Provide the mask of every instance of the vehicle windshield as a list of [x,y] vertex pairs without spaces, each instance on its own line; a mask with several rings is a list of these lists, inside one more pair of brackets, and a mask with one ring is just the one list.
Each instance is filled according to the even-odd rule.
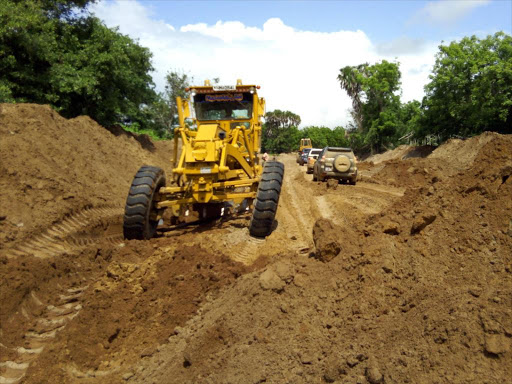
[[319,152],[323,151],[321,149],[319,150],[312,150],[309,154],[309,156],[317,155],[321,153]]
[[253,95],[250,93],[214,93],[212,94],[198,94],[193,97],[195,111],[197,120],[237,120],[250,119],[252,115],[253,103]]

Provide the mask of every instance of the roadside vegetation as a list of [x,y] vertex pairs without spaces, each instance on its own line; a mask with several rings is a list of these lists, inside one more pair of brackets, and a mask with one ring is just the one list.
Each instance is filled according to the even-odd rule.
[[[315,147],[334,146],[350,146],[359,153],[378,153],[409,142],[439,144],[451,137],[470,137],[486,131],[493,131],[505,134],[512,134],[512,37],[502,32],[482,39],[472,36],[439,47],[430,81],[425,87],[426,94],[422,101],[413,100],[406,103],[401,101],[401,75],[399,62],[383,61],[372,65],[368,63],[340,68],[338,78],[341,88],[352,99],[351,120],[347,127],[306,127],[299,130],[294,121],[300,122],[300,117],[288,111],[275,111],[267,114],[273,118],[275,112],[280,116],[295,115],[296,119],[281,125],[276,135],[274,119],[267,121],[264,133],[264,146],[267,151],[286,152],[298,149],[299,138],[310,137]],[[292,141],[286,141],[290,137],[294,137]]]
[[[185,88],[193,82],[191,75],[175,70],[168,71],[164,93],[156,92],[152,77],[152,53],[116,29],[109,28],[86,9],[93,0],[28,0],[24,1],[4,0],[0,4],[0,102],[49,104],[66,118],[88,115],[103,126],[120,125],[133,132],[146,133],[155,138],[169,138],[176,121],[176,96],[188,97]],[[341,68],[338,77],[340,88],[352,98],[351,121],[346,127],[307,126],[300,129],[301,116],[291,111],[274,110],[267,113],[262,138],[262,150],[273,153],[295,151],[301,137],[311,137],[314,147],[333,146],[350,146],[359,153],[377,153],[407,142],[432,142],[438,144],[453,136],[472,136],[487,130],[512,134],[512,36],[500,32],[482,39],[472,36],[440,46],[429,82],[425,87],[425,97],[420,101],[402,102],[400,62],[382,61],[374,64],[366,63]]]
[[28,1],[3,0],[0,5],[0,102],[28,102],[51,105],[62,115],[69,118],[87,114],[105,127],[118,123],[137,123],[144,127],[155,129],[148,108],[157,98],[151,76],[151,52],[117,30],[107,28],[99,19],[87,13],[88,0],[63,1],[56,0]]

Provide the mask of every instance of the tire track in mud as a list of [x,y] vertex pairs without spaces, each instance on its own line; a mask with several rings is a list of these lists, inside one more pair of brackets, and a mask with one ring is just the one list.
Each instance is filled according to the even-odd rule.
[[[30,293],[30,305],[40,309],[40,315],[35,319],[23,303],[20,307],[20,313],[33,324],[27,329],[22,329],[24,344],[10,348],[0,343],[0,347],[10,351],[9,355],[15,357],[8,360],[0,359],[0,384],[15,384],[23,380],[29,367],[52,342],[60,331],[64,329],[69,322],[77,316],[82,308],[80,300],[88,286],[67,288],[51,303],[44,304],[34,292]],[[110,222],[114,223],[120,219],[122,214],[122,209],[107,206],[87,209],[65,219],[21,245],[7,250],[6,255],[9,258],[28,256],[44,259],[55,257],[67,253],[75,253],[101,241],[116,245],[123,244],[124,240],[121,230],[110,228]],[[99,228],[99,233],[95,233],[93,227],[104,221],[109,223],[107,229]],[[87,374],[82,375],[78,372],[74,372],[75,377],[87,377]]]
[[285,181],[283,190],[283,194],[281,197],[282,205],[278,211],[278,219],[284,221],[279,223],[279,227],[286,232],[287,237],[297,239],[294,243],[294,249],[302,252],[306,252],[313,247],[312,229],[317,218],[322,217],[322,210],[318,206],[315,199],[306,191],[301,191],[297,189],[297,184],[296,180],[297,176],[303,177],[300,173],[304,171],[295,163],[295,159],[291,156],[284,156],[282,160],[286,164]]
[[[232,260],[243,263],[245,265],[252,265],[268,248],[283,248],[283,244],[276,245],[276,241],[282,240],[279,234],[289,240],[284,244],[286,249],[301,253],[306,253],[312,248],[313,244],[311,233],[311,229],[314,222],[307,218],[311,215],[306,214],[300,207],[300,198],[294,186],[294,179],[297,173],[287,157],[281,160],[285,163],[285,170],[283,184],[280,197],[279,205],[276,216],[276,222],[277,226],[271,235],[265,239],[253,237],[249,234],[247,228],[237,229],[232,229],[230,238],[237,239],[228,243],[234,250],[228,255]],[[274,240],[275,235],[279,236]],[[304,204],[305,208],[309,204]]]
[[342,221],[345,225],[347,220],[343,217],[341,217],[341,221],[339,216],[335,217],[328,202],[327,201],[326,196],[322,195],[323,196],[317,196],[314,198],[317,206],[320,212],[323,212],[323,217],[335,222],[339,222]]
[[240,239],[243,245],[238,244],[238,245],[234,247],[234,252],[229,256],[232,260],[236,261],[248,266],[253,264],[258,258],[260,256],[265,245],[266,240],[262,238],[257,238],[250,236],[247,229],[243,228],[244,234],[241,235],[242,239]]
[[361,214],[366,215],[377,214],[391,205],[394,201],[403,196],[403,192],[399,190],[389,190],[384,187],[376,188],[366,185],[346,186],[340,185],[336,192],[323,195],[316,197],[318,204],[327,207],[334,207],[340,214],[335,217],[328,217],[334,221],[338,221],[350,225],[350,217],[354,214]]
[[[363,183],[359,182],[356,186],[340,185],[334,190],[330,190],[319,191],[317,186],[311,185],[311,188],[306,187],[313,181],[307,178],[305,171],[302,167],[294,166],[288,155],[285,159],[287,165],[295,175],[291,177],[287,185],[291,188],[292,201],[297,201],[302,202],[302,205],[307,207],[306,213],[299,210],[303,214],[315,219],[308,224],[312,228],[316,219],[321,218],[325,218],[343,226],[347,225],[351,226],[354,220],[360,220],[362,216],[378,213],[385,209],[397,199],[403,196],[405,189],[370,183]],[[302,219],[302,226],[306,225]],[[321,189],[327,187],[322,185]]]
[[65,219],[61,222],[53,226],[41,234],[37,235],[23,244],[6,250],[6,257],[11,258],[27,255],[43,259],[78,250],[99,242],[99,241],[104,240],[113,244],[118,244],[123,242],[123,236],[121,232],[109,235],[99,236],[78,236],[77,233],[105,219],[110,220],[120,218],[123,213],[122,209],[109,206],[93,208],[86,209],[76,214]]
[[287,237],[292,238],[296,238],[295,247],[299,249],[312,247],[312,239],[307,230],[310,226],[310,224],[306,219],[307,213],[300,209],[300,205],[297,201],[297,195],[295,189],[292,185],[293,181],[287,180],[287,184],[285,188],[283,188],[284,196],[282,196],[283,202],[281,209],[282,213],[279,218],[280,220],[278,228],[286,232]]
[[0,361],[0,384],[15,384],[21,381],[25,377],[26,373],[30,366],[56,337],[58,333],[64,329],[69,322],[77,316],[82,308],[80,300],[88,286],[80,286],[66,289],[63,294],[58,295],[53,303],[46,305],[32,291],[30,295],[31,304],[39,308],[44,308],[39,316],[35,317],[31,317],[26,309],[22,305],[21,312],[27,319],[32,320],[32,324],[29,328],[24,330],[24,341],[23,345],[9,348],[1,343],[0,347],[13,351],[16,357],[11,360]]

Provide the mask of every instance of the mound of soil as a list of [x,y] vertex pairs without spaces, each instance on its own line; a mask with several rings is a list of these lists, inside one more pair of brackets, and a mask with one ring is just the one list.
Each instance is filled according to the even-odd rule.
[[385,152],[380,154],[372,155],[364,159],[365,162],[371,162],[374,164],[380,164],[380,163],[392,160],[400,160],[410,158],[421,158],[426,157],[436,149],[436,147],[428,145],[419,146],[405,145],[401,145],[396,148]]
[[391,160],[396,159],[400,159],[406,155],[410,151],[414,148],[414,146],[408,145],[401,145],[394,149],[384,152],[384,153],[372,155],[363,160],[367,162],[371,162],[374,164],[378,164],[382,162]]
[[340,251],[336,257],[317,261],[315,251],[310,256],[288,253],[276,258],[264,270],[243,276],[217,298],[207,303],[179,334],[170,337],[155,356],[141,363],[130,382],[241,382],[256,383],[267,382],[419,383],[448,382],[459,383],[476,382],[499,383],[508,381],[512,374],[512,175],[512,137],[492,134],[465,142],[474,154],[462,161],[451,157],[460,150],[459,144],[448,143],[432,158],[388,162],[376,176],[386,180],[396,170],[395,179],[407,187],[404,195],[390,207],[378,214],[368,215],[364,222],[328,223],[322,218],[313,234],[316,245],[322,243],[318,236],[330,240],[339,239],[339,246],[327,248],[332,252]]
[[156,165],[168,170],[172,146],[170,142],[152,143],[148,137],[142,138],[132,135],[114,135],[86,116],[68,120],[63,118],[48,106],[29,104],[0,104],[0,200],[0,248],[9,247],[43,230],[61,219],[85,208],[98,206],[123,207],[132,178],[142,164]]
[[151,356],[157,352],[158,345],[164,343],[170,336],[181,332],[181,327],[195,313],[205,298],[216,294],[220,289],[251,269],[232,261],[227,257],[213,254],[198,246],[191,246],[193,234],[178,237],[172,246],[160,239],[151,242],[132,242],[131,246],[108,251],[109,264],[94,284],[85,293],[81,301],[83,308],[76,320],[70,323],[59,339],[52,347],[53,353],[42,356],[31,372],[29,382],[41,382],[50,375],[56,382],[66,382],[70,375],[77,378],[99,376],[98,372],[115,373],[120,367],[135,364],[142,358]]
[[[282,156],[287,166],[274,233],[264,241],[247,235],[250,216],[220,220],[206,225],[169,229],[150,241],[109,241],[108,233],[119,233],[119,223],[98,208],[86,211],[83,226],[74,222],[85,207],[115,206],[122,208],[132,176],[144,162],[167,167],[171,144],[150,141],[117,131],[111,133],[85,117],[66,121],[46,106],[26,105],[0,105],[0,234],[0,246],[9,247],[25,240],[49,247],[37,233],[66,216],[61,238],[53,238],[53,248],[8,258],[0,255],[0,375],[4,378],[22,374],[24,382],[155,383],[430,383],[504,383],[512,374],[512,137],[488,133],[465,141],[453,140],[426,156],[431,149],[401,148],[379,164],[363,162],[365,181],[326,189],[325,183],[313,183],[295,163],[294,155]],[[404,158],[405,151],[419,157]]]
[[483,134],[466,140],[456,139],[451,139],[444,144],[433,151],[429,158],[434,159],[440,159],[449,163],[451,167],[459,169],[465,169],[472,165],[473,161],[480,153],[485,145],[490,142],[496,140],[499,134],[491,132],[484,132]]
[[[484,156],[486,151],[493,150],[496,144],[507,138],[495,133],[487,132],[483,134],[466,140],[454,139],[451,140],[432,151],[428,156],[417,156],[418,158],[405,156],[401,159],[396,158],[383,162],[374,174],[373,172],[371,181],[398,187],[402,186],[407,187],[419,187],[428,184],[432,178],[439,180],[453,176],[472,168],[474,166],[482,166],[474,162],[480,161],[477,158]],[[365,161],[362,165],[363,172],[371,168],[373,166]],[[416,148],[427,148],[419,152],[427,155],[432,149],[432,147],[418,147]],[[418,149],[411,149],[410,153],[414,153]],[[486,145],[492,143],[490,146]]]

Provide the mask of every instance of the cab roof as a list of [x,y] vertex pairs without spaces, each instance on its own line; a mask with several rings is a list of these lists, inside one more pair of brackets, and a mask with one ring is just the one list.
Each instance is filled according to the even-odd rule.
[[214,85],[212,86],[190,86],[185,90],[193,90],[197,93],[210,93],[217,92],[221,93],[224,92],[250,92],[252,89],[255,94],[260,87],[261,86],[253,85]]

